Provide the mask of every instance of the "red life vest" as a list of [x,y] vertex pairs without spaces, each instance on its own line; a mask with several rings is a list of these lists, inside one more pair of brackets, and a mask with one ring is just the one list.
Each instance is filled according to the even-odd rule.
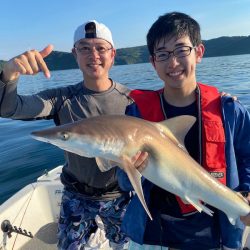
[[[198,87],[200,91],[201,119],[202,129],[201,133],[202,137],[202,166],[222,183],[226,186],[226,169],[225,146],[225,134],[222,119],[221,98],[217,88],[198,83]],[[164,89],[161,89],[156,91],[140,90],[135,90],[131,91],[130,95],[137,105],[143,119],[155,122],[159,122],[166,119],[164,115],[160,96]],[[176,198],[183,214],[183,215],[192,213],[197,210],[192,205],[183,203],[180,197],[176,196]]]

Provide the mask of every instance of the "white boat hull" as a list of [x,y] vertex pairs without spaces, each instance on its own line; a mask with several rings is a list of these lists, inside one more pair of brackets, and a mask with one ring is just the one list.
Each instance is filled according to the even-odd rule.
[[36,183],[33,183],[25,187],[0,206],[0,221],[9,220],[12,225],[32,233],[34,237],[32,238],[13,232],[10,238],[6,235],[1,234],[1,249],[56,249],[56,239],[57,223],[59,214],[61,198],[63,190],[63,186],[60,181],[61,166],[52,170],[48,175],[44,175],[39,178]]
[[[61,198],[63,191],[63,186],[60,180],[60,176],[62,165],[45,174],[38,178],[36,183],[33,183],[25,187],[0,206],[0,224],[5,220],[10,220],[11,225],[31,233],[35,237],[31,238],[14,232],[11,235],[10,239],[6,234],[0,233],[0,250],[42,250],[57,249],[56,245],[57,241],[56,232],[57,234],[57,224],[59,216]],[[103,249],[107,250],[110,249],[108,241],[105,237],[104,231],[99,228],[91,238],[92,240],[85,249]]]

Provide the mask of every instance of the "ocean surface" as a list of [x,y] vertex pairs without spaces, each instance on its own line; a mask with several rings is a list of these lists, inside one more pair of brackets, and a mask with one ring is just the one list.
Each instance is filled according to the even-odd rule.
[[[63,152],[55,147],[45,143],[39,142],[31,138],[30,133],[35,130],[41,129],[46,127],[53,126],[53,121],[31,121],[27,122],[0,118],[0,204],[26,185],[34,181],[47,170],[49,170],[64,162]],[[250,110],[250,55],[242,55],[238,56],[233,56],[206,58],[197,66],[197,81],[217,86],[221,91],[225,91],[237,96],[240,101]],[[162,85],[150,63],[145,64],[127,65],[113,67],[110,74],[113,79],[126,85],[132,88],[153,89],[160,88]],[[76,83],[82,80],[82,76],[79,70],[66,70],[62,71],[53,71],[50,81],[41,74],[34,76],[25,76],[21,77],[18,87],[19,94],[31,94],[47,88],[63,86]]]

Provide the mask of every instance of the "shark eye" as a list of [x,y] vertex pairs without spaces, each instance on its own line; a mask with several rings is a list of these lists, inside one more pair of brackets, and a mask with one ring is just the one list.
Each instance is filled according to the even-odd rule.
[[64,132],[65,133],[61,133],[61,139],[65,141],[69,139],[69,134]]

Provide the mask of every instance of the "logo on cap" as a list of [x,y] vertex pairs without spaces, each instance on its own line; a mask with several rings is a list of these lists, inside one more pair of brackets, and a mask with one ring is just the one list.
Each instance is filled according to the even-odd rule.
[[85,38],[95,38],[97,37],[96,32],[96,24],[94,22],[90,22],[86,24],[85,27]]

